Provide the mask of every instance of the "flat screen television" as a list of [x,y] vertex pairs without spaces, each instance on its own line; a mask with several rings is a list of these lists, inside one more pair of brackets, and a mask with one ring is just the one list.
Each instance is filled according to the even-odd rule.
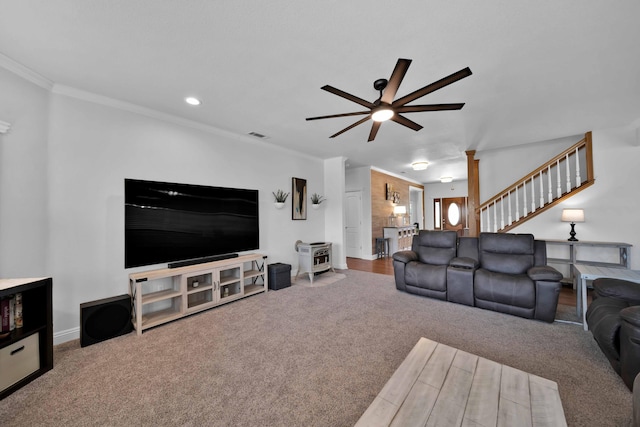
[[188,260],[195,264],[198,259],[250,250],[259,249],[259,225],[258,190],[242,189],[125,179],[125,268]]

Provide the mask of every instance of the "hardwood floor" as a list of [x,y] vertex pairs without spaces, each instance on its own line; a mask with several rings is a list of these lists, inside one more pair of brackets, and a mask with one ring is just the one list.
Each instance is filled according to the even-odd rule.
[[371,261],[357,258],[347,258],[347,264],[348,268],[356,270],[376,273],[389,275],[393,275],[393,259],[390,257],[386,258],[382,258],[376,259]]
[[[393,261],[391,257],[376,259],[371,261],[357,258],[347,258],[347,265],[349,269],[376,273],[380,274],[393,275]],[[571,286],[567,285],[563,286],[559,298],[559,304],[561,304],[575,307],[576,303],[576,295]],[[590,291],[589,289],[588,302],[591,301]]]

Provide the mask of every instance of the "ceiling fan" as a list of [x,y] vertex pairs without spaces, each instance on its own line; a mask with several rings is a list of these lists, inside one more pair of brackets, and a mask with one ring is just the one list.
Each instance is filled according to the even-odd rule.
[[405,105],[415,100],[473,74],[469,67],[463,69],[428,85],[394,101],[393,99],[410,65],[412,60],[399,58],[389,79],[379,79],[374,82],[373,87],[380,92],[380,96],[375,102],[370,102],[328,85],[324,85],[321,89],[329,92],[368,108],[370,110],[306,118],[307,121],[312,120],[362,115],[367,116],[329,137],[333,138],[371,119],[373,123],[369,136],[368,141],[373,141],[383,121],[391,120],[416,131],[421,130],[422,126],[404,117],[401,113],[448,110],[460,110],[465,103],[415,105]]

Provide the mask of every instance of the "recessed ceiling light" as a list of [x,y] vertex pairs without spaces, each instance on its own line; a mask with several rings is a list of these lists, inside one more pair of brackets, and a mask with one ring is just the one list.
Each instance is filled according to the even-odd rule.
[[422,162],[415,162],[411,164],[412,168],[416,171],[422,170],[426,170],[428,166],[428,162],[424,161],[420,161]]
[[187,97],[186,99],[185,97],[185,102],[190,105],[195,106],[201,105],[202,101],[197,98],[193,97]]

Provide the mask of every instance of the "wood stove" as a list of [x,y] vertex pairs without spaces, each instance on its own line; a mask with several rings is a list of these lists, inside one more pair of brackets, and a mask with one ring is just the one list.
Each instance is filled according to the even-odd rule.
[[296,280],[300,273],[308,273],[310,282],[313,283],[315,273],[316,274],[330,270],[335,272],[332,266],[332,243],[325,242],[305,243],[298,241],[296,243],[296,249],[299,255],[299,266],[296,276]]

